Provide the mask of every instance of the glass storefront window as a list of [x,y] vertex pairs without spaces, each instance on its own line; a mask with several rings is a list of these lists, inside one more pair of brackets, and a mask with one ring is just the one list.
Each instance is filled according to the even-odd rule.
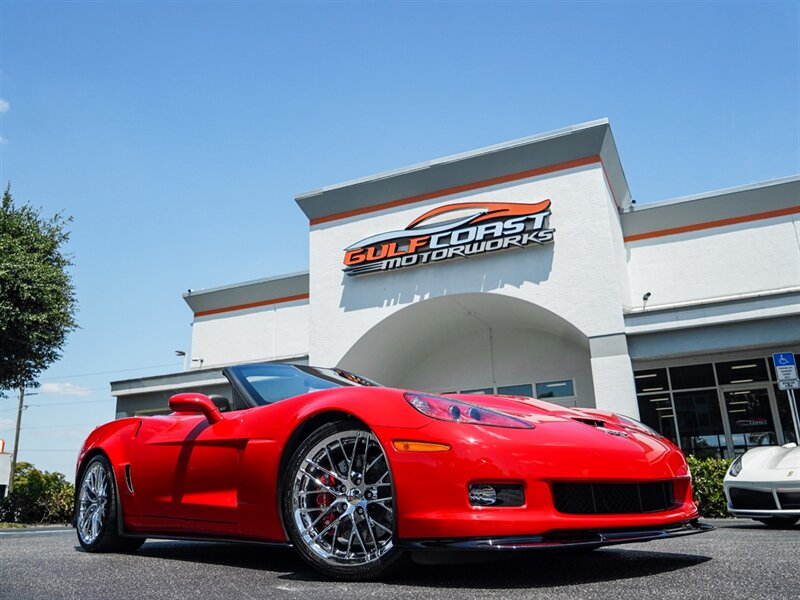
[[[798,443],[794,428],[793,419],[790,411],[789,396],[787,392],[779,389],[775,384],[773,387],[783,434],[786,443]],[[795,395],[797,398],[797,391]]]
[[520,384],[522,385],[499,386],[498,388],[498,394],[503,395],[521,396],[532,397],[533,395],[533,386],[530,384]]
[[569,397],[574,396],[574,386],[572,380],[564,380],[562,381],[557,381],[537,383],[536,386],[536,394],[538,398],[548,398]]
[[669,370],[671,385],[673,390],[702,388],[707,387],[716,387],[716,382],[712,364],[701,364],[676,367],[671,367]]
[[689,392],[674,392],[673,398],[680,437],[680,446],[685,453],[701,457],[723,457],[727,456],[726,442],[718,398],[716,389]]
[[716,363],[717,378],[720,385],[735,384],[743,384],[764,381],[768,381],[768,374],[766,366],[766,361],[762,358],[750,359],[727,362]]
[[460,393],[467,394],[488,394],[490,395],[494,393],[493,388],[481,388],[468,390],[464,390]]
[[636,389],[637,393],[657,392],[668,390],[668,382],[666,369],[652,369],[637,371],[634,374]]
[[769,402],[768,388],[762,387],[753,389],[730,391],[724,393],[725,405],[733,441],[735,455],[742,454],[752,447],[764,445],[777,445],[776,431]]
[[670,398],[668,394],[655,394],[651,396],[637,396],[640,415],[640,420],[644,423],[672,441],[673,443],[677,443],[677,439],[675,429],[675,417]]

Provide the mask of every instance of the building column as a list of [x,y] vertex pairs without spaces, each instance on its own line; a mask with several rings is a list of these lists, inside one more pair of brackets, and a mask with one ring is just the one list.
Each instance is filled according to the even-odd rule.
[[589,338],[591,365],[596,408],[619,413],[639,420],[639,413],[631,360],[628,353],[627,340],[625,334],[614,334]]

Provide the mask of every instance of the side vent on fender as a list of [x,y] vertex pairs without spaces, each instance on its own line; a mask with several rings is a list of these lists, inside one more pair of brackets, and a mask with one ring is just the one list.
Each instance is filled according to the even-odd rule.
[[125,474],[126,484],[129,491],[132,495],[134,492],[133,486],[132,484],[130,466],[128,463],[125,467]]

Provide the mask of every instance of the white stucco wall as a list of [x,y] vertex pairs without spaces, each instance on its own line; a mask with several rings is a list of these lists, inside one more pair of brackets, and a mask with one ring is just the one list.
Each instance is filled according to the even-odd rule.
[[[310,327],[313,332],[309,349],[311,364],[337,364],[360,338],[374,326],[405,306],[427,299],[454,294],[477,292],[495,293],[525,300],[549,310],[573,325],[588,337],[624,333],[623,311],[630,292],[625,277],[618,216],[600,165],[590,165],[502,185],[313,226],[310,232]],[[344,248],[357,241],[377,233],[401,229],[427,210],[457,201],[533,203],[546,199],[552,201],[549,225],[556,230],[553,244],[491,253],[486,255],[359,277],[349,277],[342,272]],[[628,382],[614,390],[615,402],[628,403],[629,413],[636,412],[632,373],[628,367]],[[631,362],[625,354],[617,362]],[[598,398],[598,406],[606,401]]]
[[[588,336],[623,332],[622,299],[625,294],[616,265],[609,216],[609,205],[613,206],[600,167],[592,165],[469,193],[456,195],[315,226],[310,231],[310,253],[311,329],[315,332],[310,349],[312,363],[336,363],[361,336],[377,323],[405,305],[425,299],[454,293],[495,292],[527,300],[545,308],[569,321]],[[539,247],[497,252],[467,260],[456,259],[441,263],[359,277],[348,277],[342,273],[343,249],[354,242],[376,233],[404,228],[426,210],[456,201],[537,202],[546,198],[552,200],[550,224],[556,230],[554,243]]]
[[594,394],[588,349],[551,334],[535,330],[517,329],[492,330],[491,349],[488,330],[463,336],[430,350],[410,372],[406,378],[407,387],[418,390],[439,392],[523,384],[530,384],[569,379],[574,379],[575,397],[551,400],[569,406],[594,406]]
[[800,285],[800,218],[796,215],[768,219],[627,243],[628,267],[632,297],[636,306],[641,306],[643,293],[652,292],[647,307],[796,287]]
[[308,354],[309,336],[309,305],[306,300],[225,313],[195,318],[192,328],[192,352],[193,366],[198,367],[197,359],[203,359],[203,367],[260,360],[272,360]]

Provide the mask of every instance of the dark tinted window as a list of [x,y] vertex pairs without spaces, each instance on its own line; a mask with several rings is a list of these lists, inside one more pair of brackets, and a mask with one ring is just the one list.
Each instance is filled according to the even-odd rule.
[[519,385],[503,386],[498,387],[498,394],[503,395],[524,396],[529,397],[533,397],[533,389],[532,384],[523,384]]
[[712,387],[716,386],[712,364],[702,364],[700,365],[690,365],[678,367],[673,367],[669,369],[671,385],[673,390],[707,387]]
[[460,393],[467,394],[486,394],[490,395],[494,393],[493,388],[477,388],[479,389],[464,390]]
[[703,457],[711,456],[723,458],[726,454],[726,442],[717,393],[716,389],[692,392],[674,392],[673,398],[680,437],[680,447],[685,453]]
[[730,429],[736,454],[743,453],[752,447],[762,445],[776,445],[777,441],[767,388],[760,387],[750,390],[728,391],[724,393],[725,406],[728,413]]
[[638,402],[640,414],[640,420],[647,425],[660,433],[675,443],[677,443],[677,439],[675,433],[675,418],[670,399],[669,394],[657,394],[650,396],[638,396]]
[[787,391],[780,390],[778,386],[773,385],[781,426],[786,443],[797,442],[790,406],[790,399]]
[[563,380],[561,381],[556,381],[537,383],[536,386],[536,396],[539,398],[548,398],[569,397],[574,396],[574,386],[572,380]]
[[653,369],[636,371],[634,375],[636,388],[637,393],[657,392],[667,390],[668,386],[667,373],[665,368]]
[[743,383],[748,383],[767,380],[767,371],[765,359],[759,358],[754,358],[716,364],[717,376],[720,385]]

